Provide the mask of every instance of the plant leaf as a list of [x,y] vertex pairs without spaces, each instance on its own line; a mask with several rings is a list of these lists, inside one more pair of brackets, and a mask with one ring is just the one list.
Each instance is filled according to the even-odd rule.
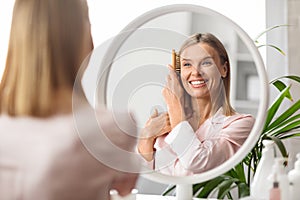
[[[284,112],[275,120],[271,123],[268,127],[269,130],[275,127],[276,126],[280,125],[282,122],[287,121],[290,117],[291,116],[296,112],[299,110],[300,110],[300,100],[299,100],[291,106]],[[285,124],[281,124],[284,125],[288,123],[283,123]]]
[[280,139],[276,137],[272,136],[267,136],[267,138],[273,140],[279,149],[283,157],[288,157],[288,154],[284,145]]
[[255,37],[254,41],[257,42],[258,42],[258,40],[261,36],[270,31],[274,29],[286,26],[290,26],[288,25],[283,24],[281,25],[276,25],[268,28]]
[[285,56],[286,55],[285,52],[278,47],[274,45],[270,44],[261,44],[263,45],[258,45],[257,48],[260,48],[266,46],[267,47],[271,47],[275,49],[280,53]]
[[279,95],[275,101],[268,110],[267,117],[266,119],[264,128],[263,133],[267,131],[268,130],[266,130],[269,125],[269,124],[272,120],[278,109],[286,95],[289,93],[290,87],[291,86],[289,86],[285,88]]
[[298,121],[290,123],[290,124],[277,131],[273,133],[268,134],[271,136],[281,137],[280,136],[281,134],[286,133],[290,131],[294,130],[298,128],[300,128],[300,120],[298,120]]
[[235,178],[231,178],[229,179],[228,179],[224,181],[217,186],[218,190],[218,199],[224,198],[227,194],[232,188],[231,186],[234,182],[238,182],[240,180]]
[[239,198],[250,196],[250,189],[246,183],[240,182],[242,183],[238,183],[238,194]]
[[[252,157],[251,157],[249,165],[247,165],[248,167],[247,174],[247,179],[248,177],[247,181],[248,179],[247,185],[250,189],[251,172],[251,163]],[[255,175],[255,172],[254,173]]]
[[176,185],[172,185],[171,187],[166,189],[162,194],[162,196],[166,196],[167,195],[171,192],[174,191],[175,187],[176,189]]
[[234,178],[239,178],[240,181],[246,183],[246,179],[245,174],[243,162],[239,163],[235,168],[235,171],[237,175],[238,176]]
[[278,78],[277,78],[269,83],[272,83],[277,80],[280,79],[287,78],[295,81],[300,83],[300,77],[295,75],[285,75],[287,76],[282,76]]
[[235,169],[236,168],[232,168],[232,169],[224,174],[226,176],[231,178],[235,178],[238,177],[237,173]]
[[205,181],[207,182],[198,183],[193,185],[193,195],[196,196],[200,193],[201,189],[210,181]]
[[207,182],[206,184],[201,191],[197,196],[199,198],[207,198],[210,193],[215,189],[216,189],[217,185],[218,185],[225,180],[227,179],[223,176],[219,176]]
[[[283,82],[279,80],[274,80],[276,81],[270,82],[280,91],[281,91],[287,87]],[[289,91],[288,94],[286,96],[289,100],[293,101],[292,97]]]
[[290,134],[278,137],[281,139],[281,140],[294,137],[300,137],[300,133],[292,133],[294,134]]
[[[232,194],[231,196],[230,190],[227,194],[227,198],[229,199],[233,199]],[[234,186],[232,189],[235,188]]]
[[296,114],[298,115],[293,116],[289,118],[288,118],[277,125],[276,125],[273,127],[271,127],[271,124],[268,129],[269,129],[268,132],[273,132],[273,131],[282,127],[285,126],[285,125],[290,123],[298,119],[300,119],[300,114]]

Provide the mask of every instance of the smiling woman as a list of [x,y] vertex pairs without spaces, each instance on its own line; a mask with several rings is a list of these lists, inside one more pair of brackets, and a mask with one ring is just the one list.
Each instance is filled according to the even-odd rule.
[[248,114],[239,114],[231,107],[229,99],[230,95],[230,65],[227,53],[221,42],[211,33],[193,35],[186,40],[179,51],[180,61],[180,73],[179,77],[171,67],[163,93],[164,99],[167,105],[167,112],[159,115],[157,112],[152,115],[145,126],[141,131],[141,137],[138,147],[140,153],[153,168],[165,174],[178,176],[198,174],[211,169],[220,165],[234,155],[242,145],[247,138],[251,131],[254,123],[254,118]]

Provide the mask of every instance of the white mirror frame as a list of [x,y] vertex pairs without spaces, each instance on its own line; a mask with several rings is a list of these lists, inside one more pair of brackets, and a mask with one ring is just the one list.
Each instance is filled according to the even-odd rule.
[[226,23],[228,23],[229,27],[235,30],[238,35],[248,48],[250,53],[253,57],[260,80],[260,100],[256,117],[256,121],[248,138],[244,143],[241,149],[235,153],[235,155],[221,165],[203,173],[195,175],[182,177],[165,175],[157,172],[142,174],[147,179],[158,182],[168,184],[170,183],[175,184],[192,184],[206,181],[216,177],[228,171],[240,162],[249,153],[256,143],[259,137],[264,125],[268,103],[269,92],[268,81],[263,61],[259,52],[253,41],[246,32],[230,19],[217,12],[202,6],[189,4],[175,4],[154,9],[138,17],[126,26],[121,32],[121,34],[117,35],[107,50],[105,55],[102,61],[99,74],[102,78],[98,84],[98,91],[103,92],[103,95],[96,95],[100,98],[96,100],[101,103],[106,104],[107,85],[111,64],[112,65],[111,61],[116,55],[121,46],[132,33],[148,21],[163,15],[175,12],[192,12],[220,18]]

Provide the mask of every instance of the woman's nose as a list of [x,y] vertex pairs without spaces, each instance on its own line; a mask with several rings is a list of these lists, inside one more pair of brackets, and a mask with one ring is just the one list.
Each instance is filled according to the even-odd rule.
[[192,67],[191,71],[192,69],[191,73],[194,75],[198,75],[198,74],[202,75],[203,73],[202,68],[199,66],[192,66]]

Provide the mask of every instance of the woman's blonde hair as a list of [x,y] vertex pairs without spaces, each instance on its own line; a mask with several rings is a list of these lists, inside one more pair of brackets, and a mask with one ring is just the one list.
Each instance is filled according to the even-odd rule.
[[221,91],[221,98],[223,98],[223,110],[225,115],[228,116],[233,115],[235,112],[230,103],[230,64],[228,55],[226,50],[224,46],[221,42],[217,37],[210,33],[198,33],[189,37],[182,45],[179,52],[180,56],[183,51],[183,50],[190,46],[200,43],[203,43],[208,45],[214,49],[218,54],[222,65],[226,63],[227,63],[227,76],[224,78],[222,78],[223,83],[225,90],[225,96],[223,91],[222,93]]
[[84,39],[89,23],[87,3],[83,0],[16,0],[14,8],[11,29],[6,66],[0,86],[0,113],[5,113],[14,116],[25,115],[39,117],[46,117],[60,112],[57,100],[57,93],[62,89],[66,89],[72,91],[73,84],[75,80],[77,72],[86,54],[83,50],[89,45],[91,51],[93,47],[92,40],[90,34],[90,44],[86,44]]

